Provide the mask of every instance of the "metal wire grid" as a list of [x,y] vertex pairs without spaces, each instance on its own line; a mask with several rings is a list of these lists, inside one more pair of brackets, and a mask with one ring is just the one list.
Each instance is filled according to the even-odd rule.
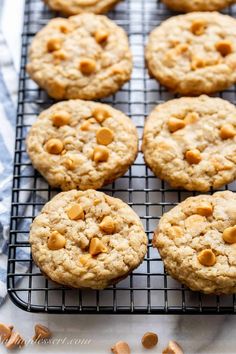
[[[46,279],[34,265],[31,257],[29,245],[27,241],[30,224],[46,201],[52,198],[58,191],[51,189],[41,177],[37,171],[33,170],[27,156],[25,148],[25,138],[30,127],[40,111],[54,102],[30,80],[25,70],[28,48],[33,36],[50,18],[60,15],[47,9],[41,0],[26,0],[22,41],[22,56],[19,83],[18,105],[16,127],[16,138],[12,197],[9,255],[7,284],[10,297],[15,304],[25,310],[34,312],[99,314],[182,314],[215,314],[236,313],[236,307],[235,296],[206,296],[198,293],[194,293],[168,276],[165,271],[161,260],[156,250],[151,247],[151,240],[154,229],[163,213],[167,211],[193,193],[171,189],[166,183],[157,179],[145,165],[141,154],[125,176],[103,189],[106,193],[120,198],[129,204],[139,215],[143,223],[149,239],[148,252],[143,264],[127,278],[116,285],[102,291],[74,290],[59,286]],[[128,34],[134,57],[134,68],[132,80],[127,84],[116,94],[103,101],[125,112],[135,122],[141,138],[145,118],[155,105],[173,97],[164,87],[158,85],[156,81],[149,78],[145,68],[144,59],[144,48],[148,33],[163,20],[172,15],[160,1],[152,0],[126,0],[118,5],[115,10],[109,13],[109,17],[124,28]],[[219,95],[235,103],[236,92],[234,87]],[[227,10],[230,15],[236,15],[236,7]],[[28,267],[28,272],[20,271],[22,265]],[[228,188],[235,190],[236,184],[231,184]],[[17,282],[18,278],[23,278],[21,282]]]

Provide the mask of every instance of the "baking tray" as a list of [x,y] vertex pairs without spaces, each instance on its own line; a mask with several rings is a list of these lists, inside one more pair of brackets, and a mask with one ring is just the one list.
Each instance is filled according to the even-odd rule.
[[[157,179],[145,165],[141,152],[134,164],[124,176],[102,190],[103,191],[128,203],[140,216],[149,239],[148,251],[144,261],[130,276],[116,285],[101,291],[89,290],[75,290],[56,285],[44,277],[32,261],[28,239],[29,225],[45,203],[59,192],[50,188],[37,171],[33,169],[26,153],[25,138],[30,127],[39,113],[54,102],[28,77],[25,69],[28,49],[34,34],[52,18],[60,15],[48,9],[41,0],[26,0],[25,7],[22,40],[22,52],[19,85],[13,182],[7,284],[9,296],[14,303],[22,309],[32,312],[98,314],[223,314],[236,312],[235,296],[208,296],[191,291],[170,277],[165,271],[161,260],[156,250],[152,248],[151,243],[153,232],[161,216],[175,205],[195,193],[172,189],[164,182]],[[125,0],[117,5],[116,9],[107,15],[125,29],[128,35],[134,58],[134,68],[131,81],[113,96],[102,100],[127,114],[136,124],[141,139],[145,118],[154,106],[173,97],[166,89],[150,78],[145,68],[144,57],[144,48],[149,32],[162,21],[174,14],[157,0]],[[218,95],[235,103],[236,97],[235,86]],[[236,17],[236,8],[232,7],[224,12]],[[224,188],[236,191],[236,185],[232,184]],[[26,266],[29,272],[23,272]]]

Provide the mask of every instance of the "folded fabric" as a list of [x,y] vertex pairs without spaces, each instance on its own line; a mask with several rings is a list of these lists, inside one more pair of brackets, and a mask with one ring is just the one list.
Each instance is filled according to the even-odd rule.
[[[0,0],[0,120],[1,124],[0,135],[0,225],[0,305],[3,303],[7,293],[6,283],[8,246],[10,223],[10,217],[12,190],[13,165],[15,141],[16,111],[17,103],[18,79],[18,75],[13,63],[12,57],[1,29],[1,15],[3,12],[4,1]],[[30,227],[32,212],[32,200],[35,204],[34,211],[36,215],[41,207],[46,201],[40,193],[34,194],[30,191],[33,188],[34,178],[24,178],[24,176],[33,176],[34,172],[33,168],[29,163],[29,158],[22,153],[21,160],[23,165],[20,171],[22,178],[20,178],[19,187],[21,189],[20,196],[20,204],[17,209],[17,220],[18,218],[17,230],[24,230],[24,232],[18,231],[17,239],[24,243],[28,240],[28,232]],[[24,274],[28,270],[30,257],[30,247],[17,247],[16,252],[15,273],[20,274],[16,279],[17,283]],[[39,107],[35,104],[31,104],[29,109],[37,114]],[[24,125],[29,125],[33,122],[26,115]],[[45,189],[45,182],[42,180],[36,184],[40,188],[42,183]],[[31,217],[21,218],[27,215]]]
[[[12,184],[14,145],[16,114],[17,91],[18,83],[18,76],[13,64],[13,62],[2,31],[0,29],[0,110],[0,120],[1,124],[0,135],[0,204],[0,304],[2,303],[6,295],[6,277],[8,244],[9,232],[10,210]],[[22,273],[27,271],[27,265],[24,263],[18,263],[16,271]],[[0,13],[2,13],[2,8],[3,4],[0,0]]]

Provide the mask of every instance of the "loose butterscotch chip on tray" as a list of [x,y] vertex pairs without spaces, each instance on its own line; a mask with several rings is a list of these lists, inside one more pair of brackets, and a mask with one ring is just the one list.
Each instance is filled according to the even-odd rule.
[[158,337],[156,333],[151,332],[147,332],[143,335],[142,340],[142,344],[146,349],[150,349],[156,346],[158,342]]
[[129,344],[123,341],[120,341],[116,343],[115,344],[111,349],[111,352],[114,354],[131,354],[130,346],[128,345]]
[[169,341],[168,345],[162,352],[162,354],[184,354],[184,352],[180,345],[176,342],[171,340],[172,341]]

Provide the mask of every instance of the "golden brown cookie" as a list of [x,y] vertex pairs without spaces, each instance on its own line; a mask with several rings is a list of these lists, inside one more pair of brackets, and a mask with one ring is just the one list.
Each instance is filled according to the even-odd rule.
[[205,93],[211,93],[223,90],[229,87],[236,82],[236,20],[232,17],[215,12],[195,12],[184,15],[174,16],[165,21],[151,32],[146,49],[146,56],[147,66],[150,74],[170,90],[183,95],[199,95]]
[[102,289],[117,282],[125,277],[143,261],[147,248],[147,238],[140,219],[130,207],[119,199],[108,196],[103,193],[92,190],[82,191],[74,190],[60,193],[44,206],[41,212],[35,219],[31,227],[30,238],[33,259],[42,272],[55,282],[75,288],[85,288]]
[[163,104],[158,105],[151,113],[147,119],[144,130],[142,148],[145,160],[147,164],[156,176],[167,181],[172,187],[204,192],[212,188],[217,189],[224,185],[233,181],[236,177],[236,107],[229,102],[219,98],[213,98],[204,95],[195,98],[185,97],[169,101]]
[[168,212],[164,214],[154,235],[153,242],[153,246],[158,248],[166,269],[170,275],[193,290],[200,291],[208,294],[212,293],[219,294],[231,294],[236,292],[236,194],[229,191],[219,192],[212,195],[201,195],[194,197],[190,197]]
[[169,8],[174,10],[177,11],[183,12],[202,11],[213,11],[220,10],[235,3],[236,3],[236,1],[234,0],[183,0],[162,0]]
[[120,0],[44,0],[48,6],[52,9],[56,11],[60,11],[62,13],[67,16],[79,14],[85,12],[90,12],[98,14],[105,13],[107,12],[115,6]]
[[138,152],[138,135],[135,127],[131,120],[123,113],[105,104],[90,101],[72,100],[56,103],[48,109],[42,112],[32,127],[28,135],[26,143],[28,153],[34,166],[45,178],[51,186],[60,188],[66,190],[78,188],[83,190],[91,188],[97,189],[123,175],[134,161]]
[[27,66],[27,70],[30,76],[39,86],[47,91],[49,95],[58,100],[67,99],[96,99],[104,97],[114,93],[119,90],[122,85],[130,79],[132,68],[132,59],[127,36],[124,30],[106,17],[104,16],[86,13],[77,16],[73,16],[67,19],[59,18],[52,19],[41,31],[39,31],[33,40],[29,52],[29,62]]

